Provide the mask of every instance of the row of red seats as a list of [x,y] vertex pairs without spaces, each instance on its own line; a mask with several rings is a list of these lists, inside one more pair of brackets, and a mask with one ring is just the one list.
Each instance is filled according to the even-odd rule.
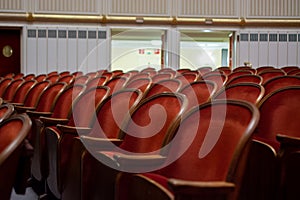
[[[41,113],[37,113],[35,114],[39,114],[35,116],[39,116],[39,117],[34,119],[37,119],[37,123],[38,127],[47,127],[43,133],[43,130],[39,128],[37,134],[35,135],[40,136],[43,134],[47,134],[45,135],[46,139],[47,137],[50,138],[45,141],[44,142],[53,141],[55,142],[46,146],[50,148],[53,148],[54,153],[50,154],[49,152],[47,153],[50,158],[49,157],[48,162],[52,162],[52,163],[48,163],[51,165],[49,165],[51,170],[50,169],[48,176],[46,173],[45,176],[44,175],[43,179],[47,178],[48,187],[50,187],[50,191],[57,197],[62,197],[62,199],[70,199],[65,197],[69,193],[65,192],[69,190],[67,188],[66,190],[64,183],[60,183],[66,180],[64,179],[66,178],[59,179],[53,182],[53,177],[54,179],[58,176],[57,174],[51,175],[51,173],[61,173],[63,173],[59,175],[65,177],[67,173],[68,175],[68,171],[67,169],[65,173],[63,172],[65,171],[61,169],[56,171],[54,170],[53,172],[54,167],[58,165],[57,164],[56,162],[61,162],[57,159],[49,159],[54,157],[53,156],[53,155],[57,155],[57,146],[58,145],[54,145],[55,143],[57,144],[57,141],[61,142],[59,141],[61,140],[60,135],[58,138],[51,139],[51,137],[53,138],[53,132],[57,131],[58,129],[59,131],[64,130],[68,130],[69,126],[71,127],[78,124],[75,123],[74,125],[74,122],[70,122],[69,120],[65,120],[65,122],[57,121],[58,118],[65,119],[67,118],[63,118],[62,117],[62,116],[58,111],[65,107],[67,107],[67,105],[71,105],[74,99],[73,98],[71,102],[66,102],[62,101],[62,103],[58,103],[56,104],[61,104],[65,106],[58,108],[57,109],[56,115],[55,115],[48,113],[44,113],[47,114],[49,116],[51,116],[52,119],[49,119],[49,117],[41,117],[40,116]],[[186,95],[190,101],[185,101],[188,102],[184,104],[190,104],[190,107],[192,107],[191,103],[190,102],[194,100],[194,102],[196,105],[201,104],[209,100],[215,98],[212,94],[211,92],[213,91],[217,93],[216,90],[217,92],[216,85],[218,84],[212,81],[207,80],[205,81],[201,80],[193,81],[191,85],[187,84],[183,87],[182,86],[178,87],[178,85],[181,85],[184,80],[186,79],[184,79],[180,81],[173,79],[172,80],[173,81],[168,81],[173,83],[173,85],[176,85],[177,83],[177,89],[173,90],[173,92],[177,92],[181,90],[186,87],[186,88],[190,87],[195,84],[195,87],[196,88],[199,86],[196,86],[198,83],[202,83],[203,86],[205,82],[206,88],[206,89],[200,89],[199,91],[203,92],[205,90],[207,91],[205,92],[209,94],[208,98],[204,102],[200,103],[196,101],[195,102],[195,95],[197,97],[200,96],[194,93],[196,92],[192,92],[192,95],[194,95],[194,96],[190,96],[193,98],[189,98],[188,95],[189,91],[190,93],[191,91],[191,88],[187,89],[187,93]],[[128,86],[128,84],[132,84],[133,80],[128,82],[127,85],[129,88],[131,87],[140,88],[144,93],[145,94],[140,94],[140,99],[144,99],[148,97],[148,98],[152,96],[156,96],[154,97],[156,98],[152,97],[153,99],[158,98],[154,93],[152,94],[148,92],[152,90],[149,89],[154,88],[159,86],[156,85],[162,85],[163,87],[163,89],[161,91],[160,89],[156,92],[159,93],[160,93],[165,90],[168,89],[169,92],[170,88],[169,89],[165,86],[167,85],[162,83],[166,83],[168,82],[166,81],[171,79],[166,79],[168,80],[162,80],[164,81],[160,82],[162,84],[152,84],[150,85],[146,84],[147,85],[145,88],[145,84],[138,85],[137,86],[139,87],[133,86]],[[127,78],[123,76],[124,77],[120,77],[116,76],[116,77],[109,79],[111,80],[123,80],[120,87],[117,86],[118,87],[114,88],[115,86],[109,87],[109,85],[106,86],[110,89],[113,88],[113,90],[117,90],[117,88],[119,92],[116,91],[112,92],[108,92],[108,94],[112,94],[113,93],[114,95],[120,93],[118,92],[122,93],[124,89],[119,91],[119,89],[126,85],[127,84],[125,84],[128,78],[127,76]],[[103,133],[109,133],[110,128],[115,127],[117,127],[119,129],[121,128],[118,126],[113,126],[105,120],[109,115],[114,116],[113,114],[104,114],[105,118],[104,116],[103,124],[101,124],[101,128],[106,126],[104,125],[106,124],[108,131]],[[91,126],[88,128],[84,128],[83,127],[82,132],[84,135],[86,131],[87,132],[91,131],[93,134],[89,135],[92,136],[96,135],[102,132],[99,130],[99,126],[94,132],[90,130]],[[170,108],[171,110],[177,110],[175,109],[171,109],[172,107],[172,105],[176,108],[176,103],[174,103],[174,105],[172,103],[172,101],[168,100],[169,101],[165,101],[167,110]],[[135,145],[132,145],[130,141],[127,148],[126,145],[126,143],[124,143],[118,139],[117,139],[113,141],[117,144],[122,142],[123,145],[125,145],[125,149],[128,148],[133,148],[131,147]],[[87,101],[85,100],[84,102],[83,100],[81,106],[78,106],[78,108],[81,108],[81,111],[76,113],[84,113],[85,110],[84,110],[86,106],[85,105]],[[86,142],[89,142],[90,145],[94,144],[94,141],[87,137],[81,137],[81,141],[82,140]],[[62,124],[65,123],[71,123],[69,124],[68,124],[67,128],[65,127],[62,128],[62,126],[52,126],[54,125],[58,123],[58,122]],[[126,108],[126,105],[127,104],[118,107],[117,105],[118,110],[117,108],[118,113],[123,109],[121,108]],[[90,190],[87,190],[87,192],[82,192],[84,194],[93,195],[91,196],[95,195],[92,191],[90,194]],[[83,177],[93,177],[93,175],[97,175],[92,172],[91,176],[86,175],[88,176],[83,175],[79,176],[82,178]],[[83,170],[82,173],[84,173],[84,172],[89,174],[92,171],[88,168],[87,170]],[[90,184],[92,180],[88,179],[88,182],[83,186],[89,185],[91,185]],[[69,157],[69,154],[62,154],[64,155],[60,155],[58,158],[62,158],[60,156],[65,156]],[[65,161],[69,159],[63,158],[65,159],[62,159],[62,163],[63,163],[69,163]],[[78,140],[80,138],[72,136],[73,139],[72,140],[76,141],[76,139]],[[84,189],[80,188],[76,188],[79,189],[75,191],[82,191]],[[89,167],[93,166],[92,167],[92,168],[98,165],[97,164],[97,163],[90,166]],[[229,93],[226,93],[228,99],[232,98],[228,95]],[[124,102],[128,104],[128,102],[130,102],[133,100],[127,100],[127,101]],[[148,79],[149,81],[149,77],[145,77],[147,78],[141,78],[144,80]],[[146,110],[144,110],[140,113],[145,113],[147,114]],[[111,132],[115,134],[119,132],[117,131],[113,131]],[[44,143],[42,142],[40,142],[35,144],[39,145]],[[72,151],[72,147],[71,149],[69,145],[68,147],[69,151]],[[88,155],[86,159],[89,161],[92,158],[89,158]],[[242,96],[249,97],[249,95],[239,95]],[[97,120],[98,122],[101,121],[98,116]],[[82,183],[85,183],[86,181],[87,180],[82,180]],[[106,191],[105,189],[101,189],[101,192]],[[140,100],[138,101],[136,101],[140,104],[142,101]],[[262,98],[263,95],[257,95],[261,98]],[[116,134],[115,136],[114,134],[113,138],[117,138]],[[101,146],[105,145],[105,142],[101,142],[103,143]],[[244,94],[243,93],[240,89],[240,94]],[[181,97],[175,97],[178,99],[183,98]],[[103,111],[101,112],[96,112],[98,113],[102,114],[103,112]],[[119,97],[115,99],[123,99]],[[111,189],[111,187],[110,187],[106,189],[109,191],[109,188]],[[79,148],[74,148],[78,151]],[[97,189],[96,193],[99,192],[100,192],[100,190],[98,191]],[[91,106],[94,108],[95,108],[95,105]],[[73,117],[79,115],[72,115]],[[121,123],[122,122],[118,122],[117,125]],[[106,97],[106,98],[103,99],[111,99]],[[76,146],[76,142],[71,142],[74,143]],[[261,86],[262,85],[258,84],[256,85]],[[39,141],[40,139],[38,138],[39,139],[35,141]],[[183,74],[184,74],[184,72],[180,72]],[[139,119],[140,117],[138,116],[137,118]],[[220,74],[224,74],[222,73],[217,73]],[[140,80],[138,79],[133,79],[136,80]],[[128,93],[125,95],[128,96]],[[254,103],[260,102],[256,100],[257,102]],[[67,184],[69,186],[70,184],[71,183]],[[222,90],[218,90],[218,92],[220,91]],[[184,94],[182,91],[180,92]],[[177,107],[178,109],[178,105],[177,103]],[[77,135],[75,134],[75,136],[79,136]],[[55,165],[53,165],[53,163],[54,162]],[[111,81],[106,82],[108,83]],[[115,102],[116,100],[112,101]],[[99,173],[102,175],[104,174]],[[86,190],[86,186],[85,189],[84,191]],[[228,187],[231,188],[232,190],[232,187]],[[245,82],[244,85],[246,85]],[[67,131],[66,131],[67,133],[69,132]],[[75,84],[76,86],[76,81]],[[242,85],[244,84],[239,84]],[[258,88],[257,86],[255,87]],[[159,96],[161,95],[156,95]],[[30,112],[33,113],[35,112]],[[120,117],[123,118],[125,117]],[[89,121],[91,120],[86,120]],[[164,133],[166,132],[165,130]],[[36,140],[36,137],[34,137],[35,138]],[[67,145],[62,145],[65,146]],[[81,149],[83,148],[82,146]],[[66,151],[68,150],[63,150]],[[72,190],[73,191],[74,193],[74,190]],[[150,70],[149,68],[148,70]],[[285,74],[284,76],[286,76]],[[203,75],[202,77],[204,77]],[[172,87],[171,85],[170,87]],[[128,92],[130,91],[126,91]],[[141,93],[141,91],[139,92]],[[126,98],[128,99],[128,97]],[[223,96],[222,98],[224,98]],[[183,104],[182,102],[181,104]],[[150,105],[149,107],[151,107]],[[89,110],[88,108],[87,110]],[[124,109],[126,110],[128,109]],[[160,116],[159,114],[158,116]],[[68,118],[70,117],[66,117]],[[169,123],[168,125],[170,125]],[[54,130],[55,128],[56,130]],[[77,138],[75,139],[73,138]],[[62,147],[61,145],[60,147]],[[158,148],[157,146],[156,148]],[[42,155],[41,157],[43,157]],[[144,160],[143,162],[145,162]],[[65,164],[61,164],[63,165]],[[62,172],[60,171],[62,170]],[[227,75],[226,76],[227,78]],[[103,90],[103,87],[102,88]],[[150,96],[147,96],[148,95]],[[103,101],[104,103],[104,100]],[[74,110],[73,111],[74,113]],[[80,122],[80,119],[79,120]],[[69,122],[66,122],[67,121]],[[46,163],[47,165],[47,162]],[[78,162],[77,163],[78,165]],[[79,181],[80,183],[80,180]],[[70,196],[70,193],[69,194]]]

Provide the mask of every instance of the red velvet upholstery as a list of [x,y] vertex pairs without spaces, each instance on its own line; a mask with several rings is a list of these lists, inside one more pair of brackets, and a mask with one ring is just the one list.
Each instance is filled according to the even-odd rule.
[[199,75],[195,73],[189,72],[185,72],[185,73],[178,75],[173,79],[181,80],[180,81],[182,82],[182,86],[184,86],[193,82],[197,81],[199,77]]
[[[97,115],[97,119],[96,119],[88,126],[93,128],[86,134],[93,137],[101,138],[105,137],[112,138],[117,138],[120,130],[120,126],[124,118],[128,113],[128,111],[136,106],[140,101],[142,97],[141,91],[133,89],[122,89],[103,100],[99,106],[96,111]],[[68,146],[70,152],[69,157],[69,162],[71,167],[69,167],[65,174],[60,174],[64,176],[62,186],[62,199],[80,199],[81,195],[81,191],[80,187],[81,183],[81,158],[85,149],[82,143],[79,139],[74,138],[75,142]],[[69,133],[64,131],[63,127],[59,127],[62,132],[61,138],[60,142],[64,142],[64,136],[69,137],[68,135],[78,136],[78,133],[71,132]],[[60,145],[62,153],[64,146]],[[64,161],[58,161],[62,165]],[[79,135],[83,135],[85,133],[79,133]],[[63,154],[66,158],[67,154]]]
[[19,79],[24,77],[24,74],[22,73],[18,73],[14,75],[13,78],[15,79]]
[[110,80],[105,83],[105,86],[108,86],[110,89],[110,94],[111,94],[118,91],[119,90],[125,86],[128,81],[128,78],[127,77],[117,76],[118,77],[114,77],[110,79]]
[[287,71],[287,75],[295,75],[300,73],[300,69],[294,69],[288,72]]
[[153,76],[152,78],[152,82],[155,83],[156,83],[162,80],[167,80],[172,78],[174,76],[170,73],[164,72],[166,73],[159,73]]
[[207,74],[203,76],[202,77],[203,80],[207,80],[215,82],[217,85],[217,91],[222,87],[224,86],[227,81],[227,75],[223,74],[218,71],[214,71],[216,72],[212,72],[217,74]]
[[44,81],[46,79],[47,75],[45,74],[40,74],[33,79],[39,82]]
[[51,84],[50,81],[41,81],[43,82],[39,82],[32,87],[28,92],[26,96],[24,97],[24,101],[23,105],[17,106],[16,109],[19,113],[21,111],[25,112],[27,108],[28,109],[35,109],[42,94],[50,85]]
[[3,78],[5,79],[1,80],[0,85],[0,97],[2,97],[6,90],[8,86],[13,80],[12,78]]
[[188,102],[187,110],[188,110],[194,106],[202,104],[210,100],[211,98],[215,93],[217,89],[217,84],[211,81],[197,81],[187,85],[179,90],[179,93],[186,95]]
[[128,82],[127,83],[124,87],[125,88],[132,88],[141,90],[143,93],[148,90],[151,86],[152,85],[152,81],[150,77],[146,78],[144,78],[134,79]]
[[85,75],[77,75],[79,76],[75,76],[75,79],[74,84],[81,84],[85,85],[87,82],[88,84],[88,82],[91,78],[91,76]]
[[222,66],[224,67],[219,67],[214,70],[215,71],[222,71],[226,76],[230,74],[231,72],[232,74],[232,71],[230,67]]
[[261,118],[255,133],[255,137],[264,139],[264,140],[269,142],[276,149],[278,149],[279,145],[278,141],[276,139],[276,134],[288,135],[292,137],[299,137],[299,125],[298,121],[300,120],[300,106],[299,102],[300,96],[300,86],[289,86],[277,90],[264,97],[259,105],[259,109],[261,113]]
[[63,71],[59,73],[60,77],[62,77],[70,75],[70,71]]
[[[47,184],[51,192],[58,198],[61,196],[62,178],[66,171],[66,167],[68,163],[71,149],[72,138],[76,136],[75,134],[62,134],[60,130],[54,126],[50,126],[45,128],[45,132],[47,152],[48,163],[50,168],[49,173],[47,179]],[[96,113],[96,108],[107,96],[109,92],[109,88],[105,86],[98,86],[85,91],[82,95],[79,96],[73,104],[72,113],[68,122],[66,126],[71,128],[78,127],[89,127],[92,119]]]
[[173,76],[174,77],[178,74],[177,71],[173,70],[175,69],[169,68],[163,68],[159,70],[158,69],[158,73],[171,73]]
[[237,83],[239,84],[234,84],[227,86],[224,87],[217,92],[212,98],[215,99],[229,99],[244,100],[249,102],[255,104],[259,103],[263,96],[265,91],[263,86],[260,85],[255,83]]
[[107,82],[107,77],[103,76],[98,76],[96,77],[95,77],[91,79],[86,83],[87,89],[87,90],[93,87],[102,86]]
[[[140,164],[133,162],[132,165],[116,165],[116,160],[114,156],[145,154],[157,155],[161,148],[165,145],[165,141],[168,137],[167,131],[170,126],[176,119],[180,118],[181,114],[185,111],[187,105],[187,101],[186,97],[177,93],[161,93],[143,100],[132,112],[131,116],[128,116],[123,125],[119,136],[122,140],[122,142],[117,149],[109,151],[103,151],[99,152],[93,151],[88,151],[92,154],[85,153],[83,157],[82,182],[82,191],[83,199],[114,199],[114,185],[116,176],[119,170],[138,170],[138,171],[145,167],[149,170],[154,166]],[[102,163],[91,156],[91,154],[102,160]],[[106,166],[107,162],[111,164],[110,167]],[[110,168],[114,165],[114,169]]]
[[227,79],[228,82],[234,78],[239,76],[248,74],[252,74],[254,73],[248,70],[241,70],[239,71],[235,71],[229,74],[228,75],[228,81]]
[[265,89],[265,96],[270,93],[278,89],[288,86],[296,85],[300,85],[300,77],[296,76],[286,75],[284,76],[278,76],[268,80],[263,85]]
[[130,77],[131,78],[127,81],[129,82],[133,80],[142,78],[146,78],[150,77],[150,74],[146,72],[141,72],[137,73]]
[[12,100],[10,101],[15,105],[23,105],[24,102],[26,97],[30,90],[34,87],[37,82],[36,80],[30,80],[26,81],[22,84],[20,86],[16,91],[16,92]]
[[212,71],[212,67],[206,66],[208,67],[201,67],[197,69],[200,73],[201,76],[205,75],[207,73]]
[[265,70],[269,70],[276,69],[272,66],[261,66],[257,68],[256,69],[257,73],[255,74],[258,74]]
[[33,74],[28,74],[23,77],[23,78],[25,81],[34,79],[35,77],[35,75]]
[[262,77],[263,79],[262,85],[263,84],[269,80],[275,77],[280,76],[286,75],[286,73],[284,71],[280,70],[276,70],[272,69],[274,70],[265,70],[259,73],[258,75]]
[[292,71],[294,70],[298,70],[300,68],[297,66],[285,66],[280,68],[287,73],[287,74]]
[[261,84],[263,80],[259,75],[249,74],[247,75],[243,75],[236,77],[232,78],[231,80],[226,82],[226,85],[230,85],[238,83],[254,83]]
[[48,76],[44,79],[47,80],[48,80],[52,83],[56,83],[59,79],[60,78],[59,74],[54,74],[52,75],[46,75]]
[[63,75],[65,76],[60,76],[60,77],[57,82],[63,82],[68,84],[72,84],[74,81],[75,80],[74,75]]
[[12,81],[7,87],[4,93],[3,95],[2,93],[2,99],[7,102],[11,102],[11,101],[16,93],[16,90],[20,87],[23,82],[24,84],[24,80],[22,79],[16,79]]
[[153,199],[186,199],[218,199],[228,199],[237,199],[239,192],[239,184],[243,176],[244,164],[250,139],[259,119],[259,111],[254,105],[244,102],[233,100],[218,100],[195,107],[189,112],[185,114],[181,120],[177,120],[170,131],[173,137],[170,137],[170,144],[168,149],[161,154],[165,156],[165,164],[159,169],[149,174],[132,175],[130,183],[122,184],[122,177],[128,176],[128,174],[121,175],[118,180],[116,193],[118,198],[123,200],[128,199],[132,200],[137,199],[149,199],[148,194],[160,195],[154,197],[150,195]]
[[31,122],[28,116],[23,114],[19,115],[15,115],[9,118],[0,124],[0,179],[0,183],[1,199],[5,200],[9,200],[11,195],[12,189],[17,176],[19,162],[21,158],[22,151],[24,151],[23,145],[26,137],[29,131],[31,126]]
[[156,83],[151,86],[148,91],[144,94],[144,98],[147,98],[156,94],[162,93],[165,92],[178,92],[182,85],[181,81],[179,80],[173,79],[169,79],[167,80],[163,80]]

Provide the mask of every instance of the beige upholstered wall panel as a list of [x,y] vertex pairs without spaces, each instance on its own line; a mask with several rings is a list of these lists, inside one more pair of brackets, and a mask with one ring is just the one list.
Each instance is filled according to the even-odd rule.
[[99,8],[98,6],[100,2],[99,0],[40,0],[36,0],[35,3],[35,10],[36,12],[49,13],[80,13],[88,13],[93,14],[97,13]]
[[108,15],[141,15],[146,16],[144,15],[153,16],[169,16],[170,14],[171,5],[170,4],[171,0],[110,0],[108,3]]
[[223,16],[228,17],[237,17],[239,13],[238,14],[239,6],[239,1],[237,0],[178,0],[178,15],[182,17],[200,17],[198,16],[205,17]]
[[272,17],[272,18],[276,17],[280,17],[280,18],[284,17],[291,18],[296,17],[300,17],[300,1],[298,0],[247,0],[247,4],[246,5],[248,9],[246,9],[248,16],[246,17],[254,17],[258,18],[265,17]]
[[24,9],[24,3],[28,1],[25,0],[0,0],[0,11],[23,11]]

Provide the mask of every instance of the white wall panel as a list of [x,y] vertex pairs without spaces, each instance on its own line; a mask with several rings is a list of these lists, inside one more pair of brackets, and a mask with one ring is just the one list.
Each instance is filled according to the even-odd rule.
[[269,56],[269,62],[268,60],[269,65],[276,67],[278,66],[278,42],[270,42],[269,45],[269,53],[268,58]]
[[[26,69],[25,74],[34,73],[38,72],[37,71],[37,38],[35,37],[30,37],[30,39],[27,35],[28,38],[27,39],[26,45],[27,45],[25,49],[26,49],[25,55],[26,57]],[[34,30],[35,32],[35,29]]]
[[258,65],[256,66],[265,66],[269,65],[269,58],[268,60],[269,52],[269,43],[265,41],[264,42],[260,41],[259,44],[258,49],[257,53],[258,51]]
[[[86,59],[87,72],[96,71],[98,68],[97,63],[97,39],[95,38],[89,38],[87,42],[88,43],[87,52],[87,61]],[[95,30],[89,30],[91,35],[92,33],[93,35],[94,31],[95,31],[97,35],[97,31]]]
[[[297,60],[299,56],[298,47],[298,45],[297,40],[295,41],[290,41],[292,38],[289,37],[289,40],[287,50],[288,51],[287,54],[287,65],[298,65],[298,60]],[[296,38],[297,39],[297,32],[292,32],[290,36],[296,36],[295,40]]]
[[[69,70],[68,61],[68,53],[67,39],[63,37],[65,36],[63,35],[67,34],[66,30],[64,29],[58,29],[57,50],[57,55],[58,71],[64,71]],[[58,36],[61,34],[63,36]]]
[[238,15],[239,5],[239,1],[237,0],[178,0],[178,15],[181,16],[195,16],[193,17],[200,16],[204,17],[206,16],[211,17],[216,16],[237,17]]
[[278,45],[278,64],[277,66],[279,67],[287,65],[288,61],[288,43],[286,42],[279,42]]
[[67,60],[68,70],[72,72],[77,71],[78,66],[77,59],[78,53],[77,55],[77,50],[78,46],[77,43],[77,39],[75,38],[68,38],[67,49]]
[[170,16],[171,0],[109,0],[108,3],[108,15],[141,15],[146,16],[144,15],[153,16]]
[[[88,68],[88,65],[87,60],[88,54],[87,39],[85,38],[78,38],[78,40],[77,45],[78,43],[77,50],[77,64],[78,68],[80,71],[84,71],[86,72]],[[87,34],[86,30],[81,30],[80,29],[79,34],[80,32],[82,33],[84,31],[86,35]]]
[[47,60],[48,62],[47,55],[47,39],[45,38],[38,38],[37,45],[37,50],[38,54],[37,59],[37,74],[41,74],[49,72],[48,71],[48,65]]
[[25,9],[24,5],[29,1],[25,0],[1,0],[0,3],[0,11],[3,12],[20,11],[24,11]]
[[48,36],[47,47],[47,67],[47,71],[57,71],[58,69],[58,47],[57,38],[49,38]]

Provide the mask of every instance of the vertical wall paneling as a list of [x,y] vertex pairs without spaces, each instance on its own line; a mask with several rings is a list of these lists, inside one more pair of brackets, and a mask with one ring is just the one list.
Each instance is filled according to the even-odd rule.
[[259,59],[260,55],[258,54],[259,50],[259,43],[258,41],[259,37],[257,32],[255,33],[251,33],[250,31],[249,38],[249,60],[251,60],[252,66],[257,67],[255,66],[259,66]]
[[299,0],[284,0],[286,1],[278,0],[263,0],[265,1],[257,0],[247,0],[247,5],[249,5],[247,11],[247,17],[258,17],[262,18],[267,17],[284,17],[288,18],[299,17],[300,15],[300,4]]
[[48,34],[47,33],[48,38],[47,43],[47,67],[48,65],[47,71],[57,71],[58,69],[58,53],[57,55],[58,50],[57,33],[57,29],[53,29],[51,28],[47,30]]
[[39,28],[41,29],[37,29],[38,40],[37,43],[37,50],[38,54],[37,59],[37,73],[39,74],[43,73],[47,73],[48,71],[47,66],[48,68],[48,62],[47,64],[48,59],[47,46],[48,41],[47,40],[47,29],[43,27]]
[[251,60],[249,60],[249,33],[241,33],[239,37],[239,65],[244,65],[244,62],[251,62]]
[[77,30],[73,28],[71,28],[67,30],[68,39],[67,40],[67,53],[68,51],[67,59],[68,57],[67,61],[68,69],[72,72],[77,71],[78,67],[78,62],[77,64],[78,58],[78,51],[77,34]]
[[288,38],[287,49],[288,49],[287,56],[287,63],[285,64],[290,65],[296,65],[298,64],[297,57],[298,53],[299,55],[298,50],[297,37],[297,33],[295,32],[291,32],[288,34]]
[[257,66],[265,66],[269,65],[269,52],[268,54],[269,48],[268,37],[268,33],[264,32],[260,32],[259,35],[259,41],[258,56],[258,61],[259,65]]
[[238,0],[177,0],[178,2],[178,15],[182,17],[192,16],[195,17],[199,16],[210,17],[219,16],[234,17],[238,17],[238,15],[239,5]]
[[168,29],[166,32],[166,46],[165,52],[167,54],[166,59],[167,57],[166,64],[165,62],[166,67],[171,67],[177,69],[179,69],[180,57],[180,31],[174,28],[175,29]]
[[77,47],[77,66],[80,71],[87,71],[88,67],[87,59],[88,55],[87,42],[87,30],[85,29],[79,29],[78,32],[78,37],[77,42],[78,46]]
[[269,60],[269,65],[274,66],[278,66],[278,33],[276,32],[270,32],[269,35],[269,56],[268,54]]
[[28,27],[25,33],[27,38],[26,43],[26,51],[25,55],[27,59],[26,60],[26,71],[23,71],[27,74],[32,73],[36,73],[37,59],[37,33],[36,28],[30,27]]
[[298,32],[297,36],[298,34],[298,43],[297,44],[298,48],[297,57],[297,65],[300,66],[300,54],[299,56],[300,52],[300,32]]
[[23,0],[1,0],[0,3],[0,11],[3,12],[14,12],[25,11],[25,6],[24,6],[27,1]]
[[57,40],[57,55],[58,71],[62,71],[69,70],[68,61],[68,51],[67,30],[65,29],[58,29],[57,32],[58,39]]
[[169,7],[170,9],[172,0],[110,0],[108,3],[108,15],[133,15],[154,16],[170,16],[170,12]]
[[92,71],[96,71],[97,69],[97,29],[89,29],[87,33],[88,38],[87,43],[87,58],[86,62],[87,70],[88,72]]
[[111,34],[109,29],[100,28],[102,29],[98,29],[98,33],[97,48],[97,58],[98,56],[97,64],[97,68],[100,69],[106,69],[110,70],[111,58],[111,38],[110,36]]
[[35,12],[40,13],[71,13],[76,14],[80,13],[84,14],[94,14],[99,13],[99,9],[98,5],[100,1],[98,0],[84,0],[86,1],[78,0],[53,0],[51,1],[35,1]]
[[278,36],[278,41],[279,39],[278,46],[278,62],[277,66],[280,67],[286,65],[288,62],[288,51],[289,53],[288,44],[288,34],[284,32],[280,32]]

